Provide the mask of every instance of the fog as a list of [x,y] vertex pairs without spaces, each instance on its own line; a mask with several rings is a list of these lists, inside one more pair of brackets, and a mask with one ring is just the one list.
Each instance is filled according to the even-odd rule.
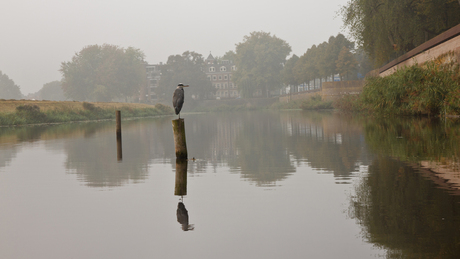
[[166,62],[169,55],[180,54],[188,50],[197,52],[206,57],[210,52],[215,56],[221,56],[230,50],[235,50],[235,44],[243,41],[244,36],[254,31],[266,31],[286,41],[292,48],[292,54],[301,55],[311,46],[328,40],[329,36],[340,33],[342,24],[340,17],[336,17],[340,6],[346,4],[347,0],[312,1],[291,0],[272,2],[258,0],[250,1],[244,0],[226,1],[216,0],[212,1],[200,0],[153,1],[139,0],[132,1],[86,0],[75,1],[63,0],[48,0],[38,1],[26,0],[24,1],[6,1],[0,10],[1,37],[0,50],[0,71],[7,75],[19,86],[23,94],[34,93],[41,89],[44,83],[62,79],[59,70],[61,62],[68,61],[85,46],[104,43],[127,47],[131,46],[142,50],[145,54],[147,63]]

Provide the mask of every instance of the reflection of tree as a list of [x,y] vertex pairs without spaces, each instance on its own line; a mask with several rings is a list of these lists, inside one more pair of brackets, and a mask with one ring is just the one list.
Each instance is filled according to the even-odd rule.
[[15,158],[18,151],[16,146],[12,145],[8,145],[4,146],[2,145],[0,149],[0,168],[6,166]]
[[[192,174],[227,164],[234,171],[241,172],[244,177],[261,185],[271,185],[282,180],[295,171],[294,162],[308,161],[312,167],[326,171],[331,171],[343,180],[356,170],[356,164],[364,159],[363,142],[360,138],[360,127],[348,119],[332,115],[331,113],[303,113],[291,112],[283,113],[263,111],[259,112],[215,113],[188,115],[186,121],[187,146],[190,156],[198,159],[187,169]],[[13,140],[17,142],[62,138],[61,144],[47,145],[46,148],[61,152],[63,148],[67,155],[66,167],[78,175],[91,186],[117,186],[132,180],[136,181],[146,177],[148,164],[153,160],[162,163],[169,163],[175,165],[174,145],[170,117],[127,121],[122,122],[123,142],[123,162],[119,164],[115,163],[117,154],[114,122],[84,123],[66,124],[50,126],[18,128],[12,132],[0,134],[0,143]]]
[[283,116],[283,120],[284,130],[289,137],[287,139],[289,150],[294,158],[299,161],[307,160],[311,167],[326,171],[331,171],[338,180],[348,180],[351,174],[356,171],[359,163],[362,162],[367,163],[368,155],[365,144],[362,138],[362,130],[359,124],[350,118],[328,112],[305,112],[298,114],[288,113]]
[[253,114],[253,113],[246,117],[244,122],[234,141],[236,147],[237,155],[228,161],[231,168],[236,168],[240,170],[244,177],[255,181],[260,185],[269,185],[284,179],[290,174],[295,171],[295,167],[291,163],[289,155],[288,148],[285,144],[285,140],[286,136],[282,134],[282,128],[278,118],[270,113],[261,113]]
[[460,258],[460,231],[460,196],[449,196],[447,192],[436,187],[433,182],[422,177],[416,170],[402,162],[385,157],[377,157],[369,168],[369,175],[363,179],[356,187],[356,195],[351,198],[349,213],[364,228],[364,236],[368,241],[384,247],[390,250],[389,257],[398,258]]
[[[162,127],[156,128],[156,124],[151,121],[146,120],[142,121],[124,121],[122,125],[122,132],[123,162],[117,163],[117,146],[115,132],[115,126],[113,122],[96,130],[90,129],[91,134],[85,134],[86,138],[66,142],[64,148],[67,154],[66,167],[71,170],[75,170],[75,173],[90,186],[98,187],[109,186],[118,186],[131,181],[136,182],[147,177],[149,163],[152,159],[159,158],[164,159],[167,152],[161,148],[166,146],[161,132]],[[169,150],[173,152],[173,146]]]
[[149,162],[153,159],[164,160],[174,155],[174,146],[167,141],[172,142],[172,132],[169,118],[156,118],[158,119],[135,120],[123,121],[123,163],[117,163],[117,156],[115,129],[115,122],[111,121],[87,123],[70,123],[58,125],[9,128],[0,128],[0,138],[1,148],[0,167],[5,166],[11,159],[15,157],[21,142],[34,142],[40,140],[63,139],[58,142],[45,142],[45,148],[52,151],[61,153],[63,150],[67,155],[66,168],[76,174],[90,186],[118,186],[126,182],[142,180],[146,177]]
[[451,189],[456,195],[460,194],[460,181],[458,176],[460,165],[460,123],[457,119],[452,121],[448,119],[441,121],[439,119],[419,118],[390,119],[371,120],[367,121],[365,128],[366,141],[370,147],[375,153],[392,156],[404,161],[420,164],[433,171],[428,176],[445,188]]
[[425,158],[434,158],[439,160],[440,157],[458,158],[460,154],[459,150],[460,146],[460,124],[457,120],[453,121],[442,122],[437,119],[419,118],[395,118],[387,119],[383,119],[366,121],[365,130],[366,142],[375,153],[386,154],[407,161],[419,161]]

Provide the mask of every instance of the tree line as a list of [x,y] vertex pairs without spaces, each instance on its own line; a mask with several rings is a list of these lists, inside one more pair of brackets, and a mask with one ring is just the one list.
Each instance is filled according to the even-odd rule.
[[382,65],[409,51],[428,40],[457,25],[460,23],[460,1],[458,0],[384,0],[349,0],[349,2],[339,10],[345,28],[349,29],[350,34],[360,48],[362,48],[369,56],[377,67]]
[[[233,81],[238,87],[242,97],[269,96],[271,91],[287,86],[291,86],[291,91],[296,91],[298,85],[303,84],[310,86],[316,82],[339,75],[342,80],[356,79],[363,76],[371,69],[380,66],[450,28],[460,23],[460,0],[403,0],[399,1],[389,0],[350,0],[339,12],[343,20],[344,27],[348,29],[355,43],[340,33],[317,45],[312,45],[302,56],[293,55],[288,59],[292,49],[287,42],[267,32],[252,32],[236,45],[235,50],[228,51],[220,60],[226,59],[233,61],[237,68],[233,73]],[[63,91],[56,96],[49,96],[47,89],[56,88],[57,82],[43,87],[39,94],[44,98],[68,99],[84,101],[134,101],[133,96],[139,96],[141,87],[146,87],[145,55],[141,50],[130,47],[125,49],[114,45],[105,44],[86,46],[69,61],[61,64],[62,79],[60,83]],[[167,62],[161,68],[162,74],[157,95],[166,96],[177,83],[181,82],[193,85],[188,92],[200,99],[211,97],[214,90],[203,72],[204,60],[202,55],[192,51],[185,51],[184,53],[169,56]],[[0,72],[0,98],[22,98],[19,87],[10,79]]]
[[0,73],[0,99],[20,99],[22,98],[22,94],[19,86],[15,84],[13,80],[9,78],[6,74],[3,74],[1,70]]
[[366,73],[373,68],[366,56],[362,51],[354,49],[354,43],[347,39],[344,35],[339,33],[336,37],[332,36],[326,41],[317,45],[312,46],[301,56],[294,55],[286,61],[285,65],[281,73],[282,82],[286,85],[291,87],[294,92],[298,89],[295,86],[302,84],[310,86],[314,86],[317,79],[321,82],[327,78],[333,79],[335,75],[339,74],[340,80],[346,80],[362,78]]

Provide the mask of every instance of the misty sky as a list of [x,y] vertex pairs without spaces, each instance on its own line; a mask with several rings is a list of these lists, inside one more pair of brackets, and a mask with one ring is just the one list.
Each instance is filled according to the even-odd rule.
[[329,36],[341,33],[342,21],[336,14],[340,7],[346,4],[347,0],[290,0],[278,1],[244,0],[225,1],[189,0],[81,0],[77,1],[63,0],[8,0],[2,3],[0,11],[1,36],[0,49],[0,71],[7,75],[20,87],[23,94],[33,93],[41,89],[44,83],[62,79],[59,70],[61,62],[68,61],[85,46],[106,43],[126,47],[130,46],[141,49],[145,53],[147,62],[152,63],[166,62],[169,55],[180,54],[188,50],[202,54],[205,58],[211,53],[215,56],[221,56],[230,50],[235,50],[235,44],[243,41],[243,37],[254,31],[268,32],[286,41],[292,48],[292,54],[301,55],[312,45],[327,41]]

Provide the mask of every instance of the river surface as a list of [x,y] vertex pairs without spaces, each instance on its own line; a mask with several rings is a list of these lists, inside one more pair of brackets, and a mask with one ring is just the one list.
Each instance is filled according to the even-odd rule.
[[348,116],[330,112],[272,111],[233,113],[184,114],[189,162],[176,161],[171,121],[175,116],[122,121],[122,144],[117,148],[115,122],[77,123],[47,126],[0,128],[0,259],[35,258],[251,258],[460,258],[460,174],[459,165],[460,123],[454,120],[412,119],[376,119]]

